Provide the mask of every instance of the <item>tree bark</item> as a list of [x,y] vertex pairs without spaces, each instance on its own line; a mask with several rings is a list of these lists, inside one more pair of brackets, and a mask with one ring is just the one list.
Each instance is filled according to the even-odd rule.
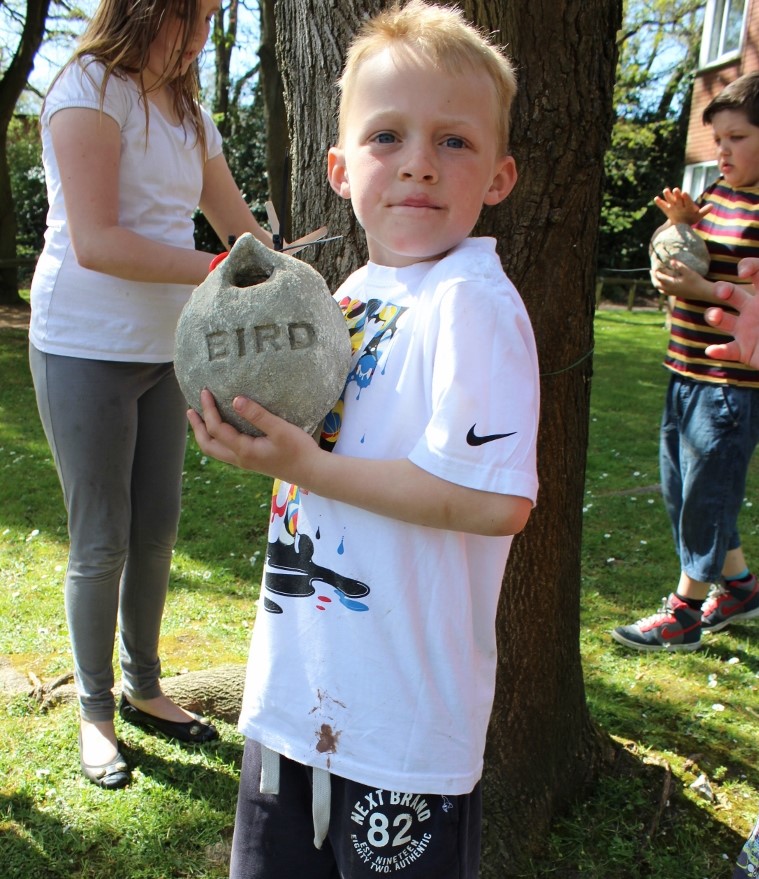
[[289,176],[289,135],[283,89],[283,82],[277,61],[276,52],[277,33],[275,17],[276,0],[260,0],[261,20],[261,38],[259,50],[260,72],[260,81],[263,94],[266,120],[266,158],[269,196],[276,209],[281,226],[280,232],[291,240],[298,236],[291,235],[291,209],[292,193]]
[[[232,723],[236,723],[240,715],[246,668],[245,664],[223,666],[162,678],[161,687],[165,694],[188,710]],[[0,692],[25,693],[38,702],[45,711],[67,704],[78,702],[77,690],[73,682],[73,673],[61,676],[56,681],[41,683],[31,686],[27,677],[14,671],[0,657]],[[120,693],[121,685],[118,681],[115,688],[116,695]]]
[[363,17],[379,10],[383,4],[378,0],[278,0],[275,4],[278,62],[282,72],[291,148],[293,191],[292,207],[293,239],[327,223],[330,235],[342,235],[344,240],[306,249],[300,256],[314,264],[333,289],[353,271],[365,263],[367,256],[363,235],[348,203],[336,197],[326,179],[327,149],[337,141],[337,115],[339,96],[336,83],[342,69],[345,49]]
[[16,258],[16,216],[11,187],[7,151],[8,130],[14,109],[31,73],[35,57],[44,35],[50,0],[27,0],[24,25],[17,49],[8,67],[0,80],[0,305],[16,305],[22,301],[19,295],[17,267],[14,262]]
[[[486,211],[476,233],[495,236],[505,267],[526,301],[537,339],[541,370],[542,413],[539,440],[540,499],[525,532],[516,539],[506,574],[498,618],[499,662],[497,689],[486,754],[483,876],[502,879],[518,871],[522,857],[538,853],[553,817],[595,777],[610,743],[593,725],[586,706],[579,645],[581,529],[593,340],[594,279],[604,155],[613,122],[612,95],[616,61],[615,33],[621,22],[621,0],[536,0],[529,4],[505,3],[500,0],[463,0],[464,13],[488,32],[496,32],[518,68],[520,88],[513,115],[512,148],[521,175],[516,189],[502,205]],[[342,66],[344,50],[361,17],[380,8],[378,0],[281,0],[276,5],[279,59],[284,75],[297,199],[292,210],[297,232],[325,223],[345,240],[324,246],[312,259],[332,288],[366,260],[364,244],[349,205],[336,198],[326,182],[326,150],[336,140],[337,80]]]
[[521,177],[512,195],[495,211],[485,213],[478,232],[495,236],[506,268],[526,302],[537,340],[541,373],[541,422],[538,447],[540,487],[539,502],[523,534],[516,539],[505,578],[498,620],[499,650],[498,684],[488,743],[484,781],[485,813],[483,876],[501,878],[516,868],[521,848],[537,853],[553,817],[595,777],[609,741],[596,730],[586,707],[579,643],[582,513],[592,368],[594,284],[604,156],[613,123],[613,86],[616,64],[615,34],[622,21],[619,0],[535,0],[526,8],[519,4],[466,0],[464,12],[489,32],[497,32],[519,70],[519,91],[513,114],[512,148]]
[[230,104],[230,89],[231,85],[230,72],[232,53],[235,47],[237,39],[238,12],[239,0],[230,0],[226,6],[221,6],[219,12],[214,18],[212,36],[215,58],[215,78],[214,87],[213,110],[219,117],[217,123],[221,135],[225,139],[229,136],[231,128],[231,122],[229,118]]

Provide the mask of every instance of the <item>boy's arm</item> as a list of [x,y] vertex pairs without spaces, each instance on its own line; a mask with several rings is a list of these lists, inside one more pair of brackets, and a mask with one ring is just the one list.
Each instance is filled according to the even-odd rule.
[[726,304],[738,311],[738,315],[734,315],[721,308],[709,308],[705,313],[705,318],[709,324],[733,335],[734,339],[728,342],[707,346],[705,353],[714,359],[738,361],[759,369],[759,296],[754,295],[759,291],[759,259],[749,258],[738,263],[738,277],[751,282],[753,287],[728,283],[720,283],[716,285],[717,300],[722,304]]
[[[671,271],[659,269],[651,272],[652,284],[662,295],[707,302],[719,302],[713,291],[714,284],[680,262],[673,261]],[[667,222],[655,230],[652,240],[661,231],[671,225],[678,223],[693,225],[712,210],[712,205],[708,202],[699,207],[688,194],[677,188],[665,188],[661,196],[656,196],[653,201],[667,217]]]
[[201,395],[203,418],[192,410],[187,414],[202,452],[234,465],[285,480],[305,490],[401,521],[449,530],[492,536],[515,534],[525,526],[533,503],[527,498],[480,491],[452,483],[426,472],[406,459],[387,460],[365,459],[336,455],[321,449],[310,435],[269,412],[253,401],[238,396],[234,402],[234,409],[266,435],[261,437],[253,437],[239,432],[220,418],[211,394],[204,390]]

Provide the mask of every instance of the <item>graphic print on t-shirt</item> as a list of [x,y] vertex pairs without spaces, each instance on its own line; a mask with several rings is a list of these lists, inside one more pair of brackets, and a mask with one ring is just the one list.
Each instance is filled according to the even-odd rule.
[[[360,396],[361,390],[370,385],[382,357],[387,358],[389,345],[397,331],[397,321],[408,308],[374,299],[364,302],[346,297],[339,304],[348,325],[354,359],[354,364],[348,376],[341,398],[324,420],[319,446],[330,451],[337,440],[342,422],[345,396],[351,392],[354,384],[357,388],[356,399]],[[355,355],[361,349],[361,355],[355,360]]]
[[[301,493],[299,487],[275,481],[273,492],[264,584],[265,590],[263,607],[271,613],[283,613],[284,607],[271,596],[282,598],[309,598],[318,592],[316,610],[324,610],[335,600],[351,611],[367,611],[370,607],[361,599],[369,595],[370,588],[367,584],[343,575],[337,570],[343,547],[342,539],[334,548],[335,568],[314,562],[314,541],[309,535],[300,533],[298,527]],[[371,384],[383,356],[387,357],[389,344],[397,330],[397,319],[407,309],[374,299],[365,303],[347,298],[339,303],[348,323],[353,355],[360,354],[348,376],[342,396],[325,420],[320,441],[321,447],[331,451],[339,435],[345,396],[355,382],[359,393]],[[318,528],[314,538],[321,540]]]

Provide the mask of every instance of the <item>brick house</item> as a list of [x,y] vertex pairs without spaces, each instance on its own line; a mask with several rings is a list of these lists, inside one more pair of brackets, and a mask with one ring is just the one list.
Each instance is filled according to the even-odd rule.
[[702,124],[702,113],[709,101],[727,84],[745,73],[759,69],[759,0],[707,0],[705,12],[699,66],[695,76],[686,147],[683,189],[695,197],[718,176],[710,127]]

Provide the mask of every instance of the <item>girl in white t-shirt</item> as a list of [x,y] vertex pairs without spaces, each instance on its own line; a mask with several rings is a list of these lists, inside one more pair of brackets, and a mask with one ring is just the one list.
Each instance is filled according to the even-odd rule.
[[199,104],[198,64],[219,0],[102,0],[73,56],[50,87],[40,121],[49,204],[45,246],[36,269],[31,294],[30,360],[41,419],[58,469],[68,515],[70,552],[65,582],[65,601],[81,710],[80,759],[83,775],[103,788],[119,788],[131,780],[115,734],[112,660],[115,628],[118,620],[123,693],[120,709],[123,719],[186,742],[205,742],[217,736],[214,726],[178,706],[161,692],[158,639],[180,509],[180,489],[186,433],[185,406],[172,366],[176,319],[194,287],[206,277],[212,255],[194,250],[192,214],[199,205],[222,241],[249,231],[269,245],[272,237],[257,224],[231,176],[216,127]]

